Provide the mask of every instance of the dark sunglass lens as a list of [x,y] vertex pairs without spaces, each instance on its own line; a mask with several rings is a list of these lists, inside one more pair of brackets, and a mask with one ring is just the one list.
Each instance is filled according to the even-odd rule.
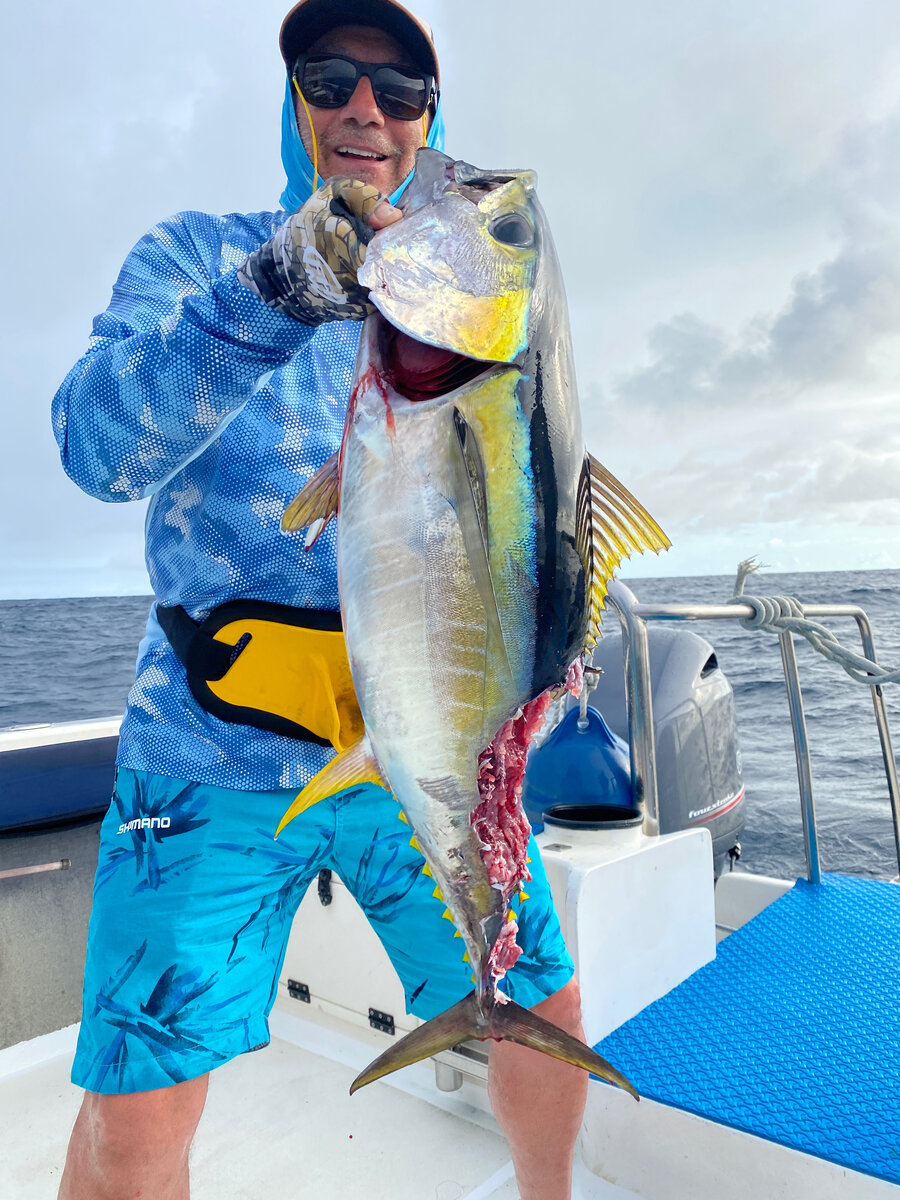
[[408,75],[394,67],[381,67],[375,73],[374,88],[377,103],[385,114],[394,118],[404,120],[412,120],[422,116],[428,103],[428,87],[426,79],[421,75]]
[[344,59],[336,58],[315,58],[308,60],[305,64],[300,81],[301,91],[308,102],[319,107],[339,107],[347,103],[354,90],[358,77],[354,64]]

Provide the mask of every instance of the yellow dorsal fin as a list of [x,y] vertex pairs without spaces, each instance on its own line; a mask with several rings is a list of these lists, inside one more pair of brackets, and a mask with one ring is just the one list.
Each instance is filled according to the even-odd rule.
[[299,794],[281,819],[275,834],[276,838],[290,821],[319,801],[347,789],[367,782],[390,790],[384,780],[367,738],[364,737],[339,754],[315,775]]
[[306,543],[308,549],[337,512],[339,491],[339,453],[335,452],[308,481],[287,508],[282,516],[281,527],[283,532],[293,532],[315,524]]
[[634,553],[650,550],[658,553],[671,545],[669,539],[652,517],[628,490],[590,454],[586,454],[578,491],[577,504],[576,534],[579,550],[590,582],[589,621],[584,650],[591,650],[597,643],[602,610],[609,581],[622,560]]

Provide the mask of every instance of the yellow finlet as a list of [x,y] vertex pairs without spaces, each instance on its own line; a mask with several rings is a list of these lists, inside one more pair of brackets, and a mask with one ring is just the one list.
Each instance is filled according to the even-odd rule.
[[409,821],[402,809],[398,811],[399,820],[408,825],[409,825]]
[[276,839],[289,822],[316,803],[349,788],[366,783],[372,783],[389,791],[365,735],[332,760],[314,776],[298,795],[282,818],[275,833]]
[[467,951],[465,951],[462,957],[462,961],[465,962],[471,963],[471,959]]
[[413,835],[409,840],[409,844],[412,848],[422,854],[420,845],[415,835]]
[[432,893],[433,897],[443,902],[444,898],[441,889],[439,885],[436,885]]
[[454,932],[453,936],[456,938],[461,938],[462,936],[461,932],[457,929],[455,929]]
[[442,915],[442,919],[447,919],[451,921],[455,921],[454,920],[453,916],[449,910],[450,909],[446,909]]
[[426,861],[421,869],[421,873],[428,877],[433,878],[433,873],[428,863]]
[[510,908],[507,912],[506,918],[508,922],[515,921],[517,918],[517,913]]
[[523,890],[520,890],[518,894],[519,896],[519,900],[520,904],[531,897]]

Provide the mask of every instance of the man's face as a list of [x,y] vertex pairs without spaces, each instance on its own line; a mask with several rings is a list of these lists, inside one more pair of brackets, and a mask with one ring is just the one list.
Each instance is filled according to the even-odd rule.
[[[377,106],[369,78],[361,77],[352,96],[343,107],[335,109],[309,106],[318,150],[318,173],[323,180],[335,175],[346,175],[377,187],[387,196],[396,190],[414,167],[415,152],[423,143],[422,120],[403,121],[385,115]],[[363,62],[389,62],[412,66],[408,55],[393,38],[379,30],[367,27],[349,26],[333,30],[315,43],[311,50],[339,53]],[[312,162],[313,146],[305,111],[299,97],[295,96],[295,108],[301,139]]]

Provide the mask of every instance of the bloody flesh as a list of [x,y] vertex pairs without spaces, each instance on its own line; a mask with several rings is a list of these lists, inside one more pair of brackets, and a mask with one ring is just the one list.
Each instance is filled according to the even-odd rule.
[[[520,882],[530,880],[527,851],[531,829],[520,802],[520,798],[528,748],[533,735],[541,725],[551,701],[550,691],[546,691],[528,703],[503,725],[488,748],[479,757],[478,783],[480,800],[472,815],[472,824],[481,842],[481,856],[493,887],[499,889],[506,903]],[[495,983],[515,964],[521,952],[515,941],[517,925],[513,917],[508,917],[491,951],[489,966]]]

